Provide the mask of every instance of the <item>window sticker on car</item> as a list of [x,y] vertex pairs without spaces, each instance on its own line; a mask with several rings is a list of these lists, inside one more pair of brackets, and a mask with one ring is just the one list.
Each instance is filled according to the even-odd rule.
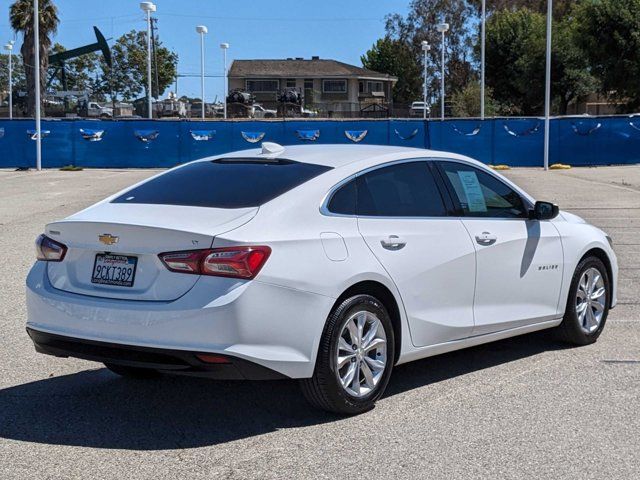
[[484,196],[479,182],[476,173],[472,171],[457,171],[458,175],[466,196],[467,198],[468,210],[471,212],[487,212],[487,208]]

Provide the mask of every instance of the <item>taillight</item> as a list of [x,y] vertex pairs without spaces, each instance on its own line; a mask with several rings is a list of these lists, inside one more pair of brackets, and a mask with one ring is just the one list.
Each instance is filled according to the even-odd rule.
[[39,260],[53,262],[59,262],[63,260],[67,251],[67,247],[63,244],[52,239],[43,234],[41,234],[37,239],[35,244],[36,248],[37,259]]
[[251,279],[256,276],[268,258],[271,252],[270,246],[238,246],[212,249],[185,251],[163,253],[158,256],[164,264],[170,271],[182,273],[217,276],[247,279]]

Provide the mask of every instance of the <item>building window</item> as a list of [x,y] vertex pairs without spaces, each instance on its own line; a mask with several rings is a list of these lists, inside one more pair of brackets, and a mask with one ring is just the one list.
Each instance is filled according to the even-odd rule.
[[347,93],[347,81],[345,78],[340,80],[323,80],[323,93]]
[[314,88],[314,80],[312,79],[305,79],[304,82],[304,89],[309,90],[313,90]]
[[286,88],[295,88],[296,86],[296,79],[287,79],[286,82]]
[[383,82],[379,81],[368,81],[368,92],[372,93],[373,92],[382,92],[384,91],[383,86]]
[[365,82],[363,81],[359,81],[359,93],[361,94],[366,93]]
[[279,89],[279,80],[265,79],[256,79],[252,80],[246,80],[246,90],[250,92],[277,92]]

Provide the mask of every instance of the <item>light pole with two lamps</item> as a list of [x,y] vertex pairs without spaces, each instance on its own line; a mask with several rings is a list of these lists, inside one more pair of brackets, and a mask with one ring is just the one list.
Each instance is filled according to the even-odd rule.
[[151,53],[152,49],[151,32],[151,13],[156,11],[156,5],[151,2],[147,1],[140,3],[140,8],[147,14],[147,94],[148,116],[149,120],[153,118],[152,105],[152,95],[151,64]]
[[220,48],[222,49],[223,53],[224,77],[224,89],[223,93],[224,99],[224,119],[227,119],[227,97],[228,91],[227,81],[228,83],[227,74],[227,51],[230,45],[226,42],[220,44]]
[[8,53],[8,78],[9,100],[9,119],[13,119],[13,112],[12,91],[13,87],[12,82],[12,53],[14,42],[10,41],[3,47]]
[[205,65],[204,42],[204,35],[208,33],[207,27],[203,25],[198,25],[200,26],[196,26],[196,31],[200,36],[201,60],[201,98],[202,104],[201,113],[201,117],[204,121],[205,117]]
[[444,120],[445,116],[445,34],[449,29],[449,24],[444,22],[436,25],[437,31],[441,33],[442,37],[441,54],[441,120]]
[[427,70],[428,52],[430,51],[431,47],[427,41],[422,41],[423,61],[423,66],[424,70],[423,71],[423,119],[427,119]]

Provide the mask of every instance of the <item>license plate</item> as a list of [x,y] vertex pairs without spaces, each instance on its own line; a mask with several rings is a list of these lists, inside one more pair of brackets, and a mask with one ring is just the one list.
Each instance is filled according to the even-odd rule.
[[107,254],[96,254],[91,282],[98,284],[119,286],[126,287],[133,287],[137,263],[137,257],[131,256]]

